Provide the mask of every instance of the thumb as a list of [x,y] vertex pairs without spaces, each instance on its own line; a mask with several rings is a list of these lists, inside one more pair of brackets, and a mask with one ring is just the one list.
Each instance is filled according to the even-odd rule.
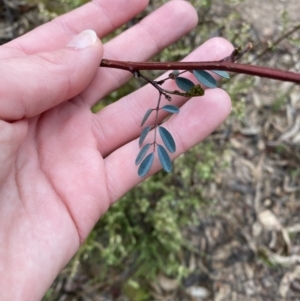
[[85,89],[94,77],[98,69],[103,53],[103,47],[95,32],[91,30],[85,30],[71,40],[65,48],[51,52],[42,53],[21,57],[8,58],[0,60],[0,119],[9,120],[17,120],[26,117],[32,117],[45,111],[77,95]]

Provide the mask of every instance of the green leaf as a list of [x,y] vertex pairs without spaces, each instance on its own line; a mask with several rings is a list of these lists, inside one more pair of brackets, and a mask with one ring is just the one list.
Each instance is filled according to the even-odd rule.
[[179,113],[179,108],[177,106],[171,105],[166,105],[161,108],[162,109],[167,112],[175,114],[173,113]]
[[193,73],[197,80],[205,86],[211,88],[215,88],[217,85],[216,80],[207,72],[203,70],[193,70]]
[[170,158],[167,152],[163,146],[162,145],[158,145],[158,152],[159,160],[163,168],[166,172],[170,172],[172,169],[172,163]]
[[142,160],[145,156],[149,149],[151,145],[149,142],[148,144],[144,145],[140,151],[135,161],[135,164],[138,165]]
[[230,79],[230,77],[228,73],[224,71],[218,70],[212,70],[210,71],[224,78],[229,79]]
[[151,113],[152,113],[153,109],[148,109],[145,114],[142,120],[141,125],[142,127],[144,125]]
[[153,152],[146,156],[146,157],[141,163],[138,170],[138,175],[141,177],[143,177],[148,173],[152,166],[154,159],[154,154]]
[[140,147],[143,143],[147,135],[151,129],[151,126],[148,126],[146,127],[142,130],[141,135],[139,139],[139,145]]
[[175,142],[172,136],[168,130],[161,126],[159,126],[158,129],[161,137],[163,141],[163,142],[168,150],[172,153],[174,153],[176,151],[176,147]]
[[175,81],[178,87],[182,90],[187,92],[188,91],[194,87],[194,83],[190,80],[186,78],[182,77],[176,77]]

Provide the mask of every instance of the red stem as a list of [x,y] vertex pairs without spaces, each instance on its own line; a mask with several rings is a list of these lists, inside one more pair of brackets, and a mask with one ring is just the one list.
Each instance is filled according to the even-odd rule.
[[136,71],[147,70],[220,70],[262,77],[278,80],[292,82],[300,84],[300,74],[292,72],[280,70],[275,68],[264,67],[244,64],[240,64],[226,61],[194,62],[140,62],[120,61],[104,59],[101,62],[100,66],[105,67],[126,70],[133,73]]

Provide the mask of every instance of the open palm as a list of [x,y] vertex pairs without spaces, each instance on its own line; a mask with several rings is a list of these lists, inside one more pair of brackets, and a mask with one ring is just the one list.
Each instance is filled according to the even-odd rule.
[[[0,300],[39,300],[60,271],[75,253],[101,215],[119,198],[143,179],[138,178],[134,162],[138,149],[136,139],[139,135],[141,118],[146,110],[156,103],[157,93],[152,87],[146,86],[95,114],[91,114],[91,105],[126,82],[130,75],[124,71],[110,70],[98,67],[103,54],[106,58],[139,61],[146,60],[193,28],[198,20],[195,12],[187,2],[178,0],[171,1],[138,24],[102,46],[98,39],[91,47],[80,49],[65,46],[75,35],[88,28],[93,29],[100,38],[129,20],[147,5],[147,0],[96,0],[47,24],[0,48],[0,201]],[[225,119],[230,110],[230,102],[226,92],[215,88],[200,98],[195,98],[184,104],[185,99],[173,97],[173,103],[183,106],[179,115],[170,119],[166,126],[172,133],[179,146],[174,158],[200,141]],[[224,58],[232,51],[232,46],[223,39],[212,39],[200,47],[186,59],[191,60],[212,60]],[[154,165],[153,172],[158,171],[159,165]],[[179,19],[181,26],[176,26]]]

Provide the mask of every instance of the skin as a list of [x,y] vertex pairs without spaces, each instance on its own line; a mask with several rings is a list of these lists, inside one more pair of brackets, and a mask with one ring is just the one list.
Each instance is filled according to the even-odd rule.
[[[197,23],[197,14],[188,2],[178,0],[170,1],[136,25],[104,45],[98,40],[92,46],[82,49],[66,46],[77,34],[86,29],[93,29],[100,39],[129,20],[148,5],[146,0],[95,0],[78,9],[60,17],[5,45],[0,48],[0,250],[0,300],[40,300],[60,271],[76,252],[99,218],[125,193],[143,180],[138,177],[134,161],[139,149],[137,141],[141,130],[140,121],[147,109],[156,105],[157,91],[148,85],[105,108],[96,114],[91,114],[90,106],[126,82],[131,76],[129,72],[98,67],[103,56],[112,59],[142,61],[146,60],[191,30]],[[188,100],[174,96],[172,103],[182,106],[180,114],[172,117],[165,125],[175,138],[178,150],[171,158],[175,158],[205,138],[230,114],[231,105],[229,97],[222,89],[207,90],[205,96]],[[229,42],[215,37],[196,49],[186,60],[217,60],[229,55],[233,48]],[[151,174],[159,170],[159,164],[155,162]],[[168,89],[174,89],[174,82],[166,85]]]

